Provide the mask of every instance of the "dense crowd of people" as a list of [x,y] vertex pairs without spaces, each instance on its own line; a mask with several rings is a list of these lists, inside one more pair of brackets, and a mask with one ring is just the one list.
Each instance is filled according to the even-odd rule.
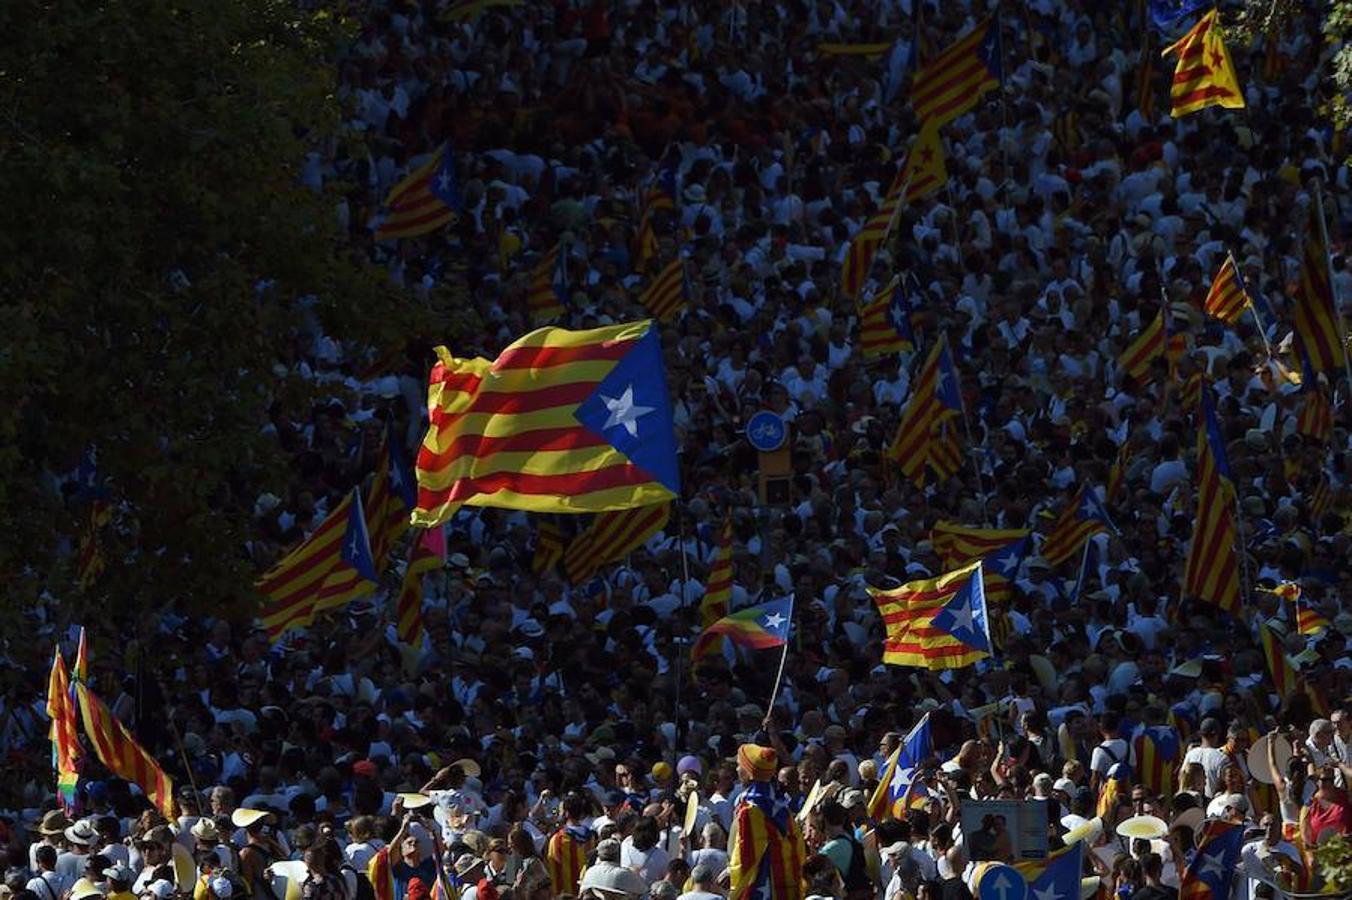
[[[8,786],[0,830],[6,896],[20,900],[239,900],[421,900],[439,893],[481,900],[624,896],[710,900],[736,886],[728,840],[747,797],[783,802],[802,832],[801,891],[815,897],[959,900],[976,868],[960,819],[964,801],[1044,799],[1051,851],[1079,837],[1094,890],[1126,900],[1169,900],[1206,819],[1242,823],[1246,845],[1233,890],[1243,898],[1318,884],[1313,849],[1352,828],[1345,781],[1352,772],[1350,560],[1345,514],[1350,445],[1341,402],[1327,443],[1296,430],[1310,388],[1283,344],[1315,182],[1322,183],[1340,313],[1352,297],[1341,241],[1352,218],[1341,138],[1322,115],[1330,54],[1316,3],[1252,46],[1231,46],[1248,108],[1169,118],[1166,62],[1155,62],[1151,109],[1141,110],[1136,85],[1148,32],[1133,5],[1060,0],[1000,4],[1004,85],[942,132],[948,184],[902,209],[863,286],[866,299],[900,273],[912,284],[919,353],[946,334],[960,369],[966,414],[961,471],[920,487],[900,477],[885,452],[909,395],[916,355],[861,353],[857,301],[840,290],[848,243],[879,203],[918,129],[907,98],[915,63],[975,25],[985,4],[846,0],[558,0],[512,4],[374,0],[340,66],[341,137],[306,160],[305,183],[336,192],[350,237],[417,302],[453,305],[477,326],[445,338],[457,356],[490,356],[533,326],[526,300],[535,264],[563,239],[569,287],[560,324],[580,328],[646,317],[638,293],[677,254],[687,260],[687,307],[661,329],[686,489],[665,530],[584,585],[533,567],[539,520],[522,512],[466,508],[447,525],[447,565],[426,578],[423,644],[407,648],[395,636],[396,566],[380,589],[272,645],[240,612],[255,602],[242,590],[218,618],[187,620],[169,608],[137,630],[155,646],[140,679],[122,677],[123,625],[115,609],[91,627],[94,677],[115,711],[176,779],[179,816],[169,820],[91,761],[73,816],[59,810],[49,780]],[[411,455],[424,429],[427,346],[368,378],[373,350],[357,336],[324,334],[316,322],[276,364],[279,387],[303,381],[328,396],[309,410],[278,405],[268,429],[295,460],[290,481],[259,497],[249,553],[261,573],[311,531],[376,462],[388,422]],[[993,657],[963,670],[931,671],[882,665],[883,625],[867,591],[942,573],[930,531],[938,521],[1033,531],[1036,545],[1081,486],[1105,498],[1117,529],[1092,538],[1093,553],[1054,568],[1033,548],[1015,573]],[[1199,371],[1212,383],[1241,515],[1244,601],[1238,618],[1179,591],[1197,508],[1196,420],[1184,389]],[[730,649],[689,666],[702,595],[725,516],[735,530],[733,610],[792,595],[795,613],[782,691],[771,709],[772,653]],[[446,142],[454,153],[464,208],[451,226],[414,239],[374,241],[387,191]],[[790,501],[763,503],[743,425],[760,408],[791,422]],[[1228,252],[1278,323],[1268,333],[1249,315],[1228,328],[1201,315],[1201,301]],[[870,803],[896,744],[927,713],[936,750],[901,809]],[[0,739],[12,758],[46,764],[45,673],[34,673],[31,696],[6,698]],[[1165,304],[1183,353],[1133,380],[1116,361]],[[1136,741],[1145,728],[1167,730],[1180,745],[1163,781],[1145,779]],[[638,268],[635,245],[645,191],[670,183],[673,208],[655,213],[656,253]],[[1272,628],[1298,673],[1298,690],[1278,691],[1259,642],[1259,624]],[[1118,834],[1118,823],[1149,814],[1167,825],[1154,841]],[[1331,624],[1303,635],[1284,584]],[[1251,745],[1274,730],[1266,764],[1251,772]],[[53,605],[43,633],[74,641]],[[1103,494],[1115,461],[1125,475],[1116,497]],[[1345,397],[1339,372],[1323,388]]]

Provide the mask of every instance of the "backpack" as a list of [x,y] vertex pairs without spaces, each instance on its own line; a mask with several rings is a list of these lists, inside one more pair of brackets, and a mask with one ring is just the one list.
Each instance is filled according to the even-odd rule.
[[855,900],[855,898],[872,898],[875,893],[872,882],[868,874],[863,845],[852,835],[844,835],[851,847],[851,854],[849,864],[843,880],[844,884],[846,900]]

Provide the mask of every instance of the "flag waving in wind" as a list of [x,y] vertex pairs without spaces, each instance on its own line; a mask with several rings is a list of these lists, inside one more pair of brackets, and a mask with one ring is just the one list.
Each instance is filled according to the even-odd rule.
[[650,320],[581,331],[550,327],[538,329],[511,343],[495,360],[455,358],[444,346],[436,349],[440,361],[432,369],[429,387],[430,426],[417,458],[418,501],[412,522],[425,528],[443,523],[462,505],[572,513],[603,512],[668,501],[679,493],[674,426],[657,328]]
[[792,599],[788,598],[748,608],[724,617],[705,628],[692,648],[692,659],[696,662],[719,645],[718,637],[726,637],[735,644],[752,649],[767,649],[783,646],[787,641],[792,619]]
[[886,631],[883,660],[887,664],[921,667],[938,670],[965,667],[991,655],[991,646],[981,561],[979,561],[933,579],[917,580],[893,589],[867,588],[881,614]]
[[1198,506],[1194,530],[1185,565],[1184,592],[1207,601],[1234,615],[1238,613],[1240,603],[1238,567],[1235,545],[1237,541],[1234,517],[1234,494],[1223,438],[1210,392],[1204,390],[1201,395],[1197,457]]
[[936,128],[954,120],[974,108],[984,94],[1000,86],[1002,78],[999,20],[994,17],[987,17],[977,24],[974,29],[945,49],[915,73],[912,82],[911,104],[917,119]]
[[1107,531],[1117,532],[1106,510],[1098,498],[1096,491],[1092,486],[1081,485],[1071,503],[1061,515],[1044,543],[1042,554],[1051,567],[1058,566],[1081,550],[1085,541],[1094,535]]
[[1182,876],[1179,891],[1179,900],[1228,900],[1231,894],[1232,882],[1238,866],[1245,828],[1244,824],[1212,819],[1204,824],[1197,843],[1197,847]]
[[920,765],[934,754],[933,740],[928,712],[915,725],[889,757],[878,784],[869,802],[867,815],[876,821],[886,818],[901,818],[908,795],[913,793],[917,771]]
[[448,145],[442,145],[431,159],[393,187],[383,204],[389,211],[375,232],[376,240],[390,240],[403,237],[415,237],[435,230],[451,222],[462,206],[459,184],[455,169],[453,153]]
[[887,452],[897,463],[907,478],[918,486],[924,486],[926,467],[930,462],[938,424],[948,418],[961,415],[963,408],[958,372],[949,349],[946,337],[941,335],[931,349],[920,369],[894,439]]
[[1227,324],[1234,324],[1251,304],[1240,273],[1233,257],[1227,255],[1211,286],[1203,304],[1203,309],[1206,314]]
[[1213,8],[1180,40],[1163,51],[1162,57],[1177,53],[1178,59],[1171,86],[1171,115],[1175,118],[1215,105],[1232,109],[1245,108],[1245,103],[1230,56],[1219,33],[1218,12]]
[[57,775],[57,793],[63,808],[69,813],[75,809],[79,768],[82,760],[83,750],[78,737],[76,710],[64,661],[59,645],[55,651],[49,682],[46,710],[51,722],[49,733],[52,745],[53,766]]

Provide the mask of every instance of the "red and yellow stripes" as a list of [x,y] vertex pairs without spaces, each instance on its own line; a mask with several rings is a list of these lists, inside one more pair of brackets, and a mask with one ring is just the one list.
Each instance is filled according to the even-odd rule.
[[659,246],[654,219],[655,213],[661,210],[674,210],[674,201],[670,194],[659,187],[652,187],[644,194],[639,214],[639,222],[634,249],[634,269],[638,272],[646,271],[648,261],[657,254]]
[[756,892],[752,889],[762,884],[768,887],[768,896],[780,900],[800,900],[803,896],[802,867],[806,857],[806,847],[796,819],[790,814],[787,819],[788,833],[782,833],[758,805],[744,801],[737,807],[729,843],[729,863],[730,883],[728,900],[755,900]]
[[560,258],[562,247],[560,243],[556,243],[537,263],[531,273],[527,294],[528,310],[534,322],[545,322],[559,317],[564,313],[563,298],[559,294],[560,289],[566,290],[566,257]]
[[430,375],[428,408],[431,422],[417,458],[418,502],[413,524],[428,528],[446,521],[463,503],[546,512],[602,512],[668,501],[672,493],[594,431],[581,425],[574,414],[611,370],[653,326],[645,321],[582,331],[548,327],[531,332],[509,345],[495,360],[455,358],[445,347],[435,348],[439,358]]
[[1030,532],[1025,529],[990,529],[965,526],[952,522],[940,520],[931,529],[931,540],[934,550],[946,568],[952,568],[981,558],[1029,536]]
[[1307,603],[1296,601],[1295,606],[1297,630],[1300,634],[1308,636],[1317,635],[1331,627],[1330,620]]
[[1163,51],[1162,57],[1178,53],[1178,60],[1171,84],[1171,115],[1176,118],[1215,105],[1231,109],[1244,108],[1245,103],[1231,59],[1217,28],[1218,12],[1214,9],[1201,18],[1180,40]]
[[389,847],[384,847],[373,856],[368,864],[366,875],[372,886],[376,900],[404,900],[394,896],[394,884],[392,870],[389,859]]
[[1165,313],[1162,309],[1151,322],[1122,354],[1118,359],[1118,367],[1130,375],[1137,384],[1143,386],[1149,384],[1153,377],[1151,369],[1154,361],[1165,352],[1166,332],[1164,317]]
[[944,481],[957,475],[962,465],[962,446],[957,434],[955,424],[951,418],[936,422],[931,438],[927,463],[929,469],[939,481]]
[[1345,350],[1340,339],[1340,328],[1332,290],[1328,275],[1328,260],[1319,215],[1318,204],[1311,204],[1310,215],[1303,251],[1300,282],[1293,299],[1292,320],[1311,367],[1316,372],[1333,372],[1343,366]]
[[1210,409],[1204,409],[1199,428],[1197,465],[1198,497],[1196,521],[1185,564],[1184,579],[1184,593],[1207,601],[1234,615],[1238,613],[1240,603],[1239,586],[1233,488],[1218,467],[1216,449],[1211,446],[1206,420]]
[[919,487],[923,488],[937,424],[943,419],[957,414],[941,402],[936,390],[941,358],[947,347],[946,339],[942,335],[931,349],[920,370],[912,391],[912,396],[901,419],[895,436],[886,454],[897,463],[907,478]]
[[895,291],[899,289],[898,279],[894,278],[890,283],[859,309],[859,349],[863,356],[871,358],[889,354],[914,351],[913,342],[899,332],[892,318],[892,303]]
[[1324,390],[1316,384],[1312,384],[1305,390],[1305,398],[1297,418],[1296,427],[1297,433],[1321,444],[1326,444],[1332,439],[1333,425],[1333,417],[1331,408]]
[[374,477],[365,499],[364,508],[367,521],[373,560],[377,572],[383,572],[393,546],[408,528],[410,510],[404,493],[394,480],[408,477],[407,471],[397,472],[390,442],[393,438],[392,434],[387,437],[378,457]]
[[700,627],[706,629],[714,623],[730,614],[733,582],[733,534],[731,518],[727,517],[724,522],[720,534],[718,545],[700,603]]
[[886,630],[883,663],[932,669],[949,669],[967,666],[987,657],[987,653],[962,642],[945,630],[933,627],[933,619],[968,583],[981,565],[978,561],[931,579],[913,581],[891,590],[869,587],[868,591],[877,605]]
[[1284,699],[1301,686],[1298,672],[1289,659],[1279,637],[1266,622],[1259,622],[1259,634],[1264,655],[1277,695]]
[[95,499],[91,504],[85,529],[81,533],[76,560],[77,582],[81,590],[87,590],[106,569],[106,561],[102,552],[101,531],[112,519],[112,505],[105,500]]
[[388,216],[378,227],[375,234],[376,241],[423,235],[454,221],[455,212],[432,191],[432,181],[443,164],[444,156],[450,150],[444,144],[430,160],[407,176],[392,188],[383,205],[389,210]]
[[1232,255],[1227,257],[1214,279],[1203,304],[1205,314],[1231,325],[1240,318],[1250,302]]
[[602,566],[618,560],[639,547],[666,525],[669,519],[671,503],[663,502],[634,508],[598,514],[589,527],[569,544],[563,559],[565,573],[572,584],[580,584],[592,578]]
[[900,176],[900,183],[906,186],[905,203],[912,204],[947,185],[948,179],[945,155],[937,124],[925,123],[921,128],[909,152]]
[[53,762],[57,777],[57,792],[63,807],[68,810],[74,805],[79,768],[83,750],[78,737],[76,713],[70,692],[70,684],[59,645],[55,650],[53,663],[49,678],[49,687],[46,708],[50,721],[49,735],[53,749]]
[[914,75],[911,100],[913,110],[918,120],[939,127],[958,118],[973,108],[984,94],[1000,86],[1000,64],[996,49],[998,42],[998,23],[993,17],[986,17],[975,28],[917,71]]
[[96,695],[79,681],[75,685],[86,735],[90,738],[95,754],[110,772],[139,786],[152,804],[172,821],[176,816],[173,782]]
[[551,882],[553,897],[565,894],[576,895],[580,878],[586,863],[586,849],[580,841],[566,830],[561,828],[550,837],[546,851],[546,863]]
[[1043,558],[1054,568],[1080,551],[1085,541],[1095,535],[1108,530],[1108,524],[1095,517],[1084,517],[1082,509],[1086,490],[1091,489],[1081,485],[1070,503],[1060,516],[1047,537],[1042,549]]
[[1156,734],[1169,726],[1153,726],[1142,731],[1133,741],[1137,764],[1134,771],[1139,783],[1154,795],[1167,797],[1173,795],[1173,774],[1178,762],[1181,743],[1176,734],[1172,735],[1173,747],[1167,746],[1168,741],[1160,739]]
[[679,256],[660,271],[640,294],[638,298],[639,303],[654,317],[665,324],[676,318],[686,307],[688,300],[687,284],[684,259]]
[[408,563],[401,585],[396,604],[396,631],[398,640],[408,646],[416,648],[421,647],[424,630],[422,615],[423,589],[423,576],[441,569],[444,562],[446,546],[444,530],[440,526],[421,532],[410,547]]
[[559,524],[551,519],[538,521],[536,528],[536,541],[531,563],[532,572],[539,575],[553,571],[563,558],[563,535]]
[[1115,503],[1125,484],[1126,473],[1132,456],[1131,443],[1129,439],[1123,442],[1110,468],[1105,489],[1105,502],[1109,504]]

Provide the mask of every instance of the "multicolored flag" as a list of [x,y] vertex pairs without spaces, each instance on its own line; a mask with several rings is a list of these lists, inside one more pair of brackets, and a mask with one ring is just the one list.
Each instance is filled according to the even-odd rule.
[[964,667],[989,656],[992,650],[982,571],[982,562],[978,561],[935,578],[913,581],[893,589],[867,588],[881,614],[886,632],[883,663],[940,670]]
[[1299,688],[1301,680],[1297,670],[1288,657],[1280,638],[1266,622],[1260,622],[1258,626],[1260,641],[1264,655],[1277,695],[1283,699]]
[[782,646],[787,642],[792,620],[792,597],[752,607],[730,614],[703,629],[692,648],[692,659],[696,662],[719,646],[718,637],[725,637],[737,645],[753,649],[768,649]]
[[55,650],[53,663],[49,678],[49,685],[46,710],[50,720],[49,736],[52,744],[52,759],[57,778],[57,793],[63,809],[70,815],[75,809],[77,802],[76,790],[83,756],[83,750],[78,736],[75,704],[59,644]]
[[902,277],[898,275],[870,301],[859,309],[859,345],[861,353],[867,358],[897,353],[912,352],[917,347],[911,320],[912,308]]
[[573,513],[612,511],[668,501],[679,494],[675,433],[658,332],[651,320],[580,331],[548,327],[535,330],[509,345],[496,359],[457,359],[444,347],[435,348],[440,361],[432,369],[429,387],[430,426],[416,461],[419,496],[412,522],[425,528],[443,523],[462,505]]
[[87,630],[84,626],[80,626],[78,635],[76,657],[72,672],[72,681],[90,684],[90,654],[88,641]]
[[1030,533],[1027,529],[994,529],[966,526],[948,521],[940,520],[932,527],[930,537],[934,550],[946,568],[952,568],[984,557],[1029,537]]
[[1293,604],[1295,610],[1297,630],[1302,635],[1315,636],[1331,628],[1331,621],[1307,602],[1302,603],[1297,597]]
[[1234,324],[1251,304],[1240,273],[1233,256],[1227,254],[1226,258],[1214,279],[1203,304],[1203,309],[1206,314],[1227,324]]
[[553,320],[563,315],[570,291],[567,248],[560,241],[543,255],[532,270],[527,291],[527,306],[533,321],[538,323]]
[[289,630],[309,626],[317,609],[340,606],[368,592],[376,579],[365,518],[361,513],[360,492],[355,489],[344,497],[313,533],[256,582],[256,589],[266,598],[258,613],[270,640],[276,642]]
[[82,683],[77,681],[74,685],[82,716],[85,733],[89,738],[98,759],[115,775],[139,786],[149,801],[171,821],[176,818],[176,806],[172,781],[100,699]]
[[1235,498],[1224,442],[1210,392],[1204,391],[1201,398],[1197,461],[1198,502],[1195,525],[1185,564],[1184,593],[1214,604],[1232,615],[1237,615],[1240,603],[1238,558],[1235,549],[1237,538],[1234,518]]
[[399,641],[407,646],[415,648],[421,647],[424,633],[422,613],[423,599],[423,577],[442,568],[446,557],[446,542],[444,528],[434,527],[420,532],[410,545],[407,565],[396,603],[396,633]]
[[1316,372],[1336,372],[1344,365],[1345,349],[1342,343],[1338,314],[1329,277],[1327,249],[1324,239],[1322,223],[1319,218],[1319,205],[1311,203],[1303,251],[1299,286],[1293,299],[1292,320],[1298,339],[1310,366]]
[[81,590],[88,590],[106,569],[106,561],[102,548],[102,531],[111,522],[113,509],[111,504],[105,499],[95,499],[91,502],[85,527],[82,531],[76,557],[77,583]]
[[757,900],[762,897],[777,900],[802,900],[802,869],[806,856],[806,849],[798,821],[791,813],[789,800],[772,781],[753,781],[743,793],[735,810],[728,848],[730,879],[728,900]]
[[1189,861],[1181,877],[1178,900],[1230,900],[1234,876],[1238,869],[1245,828],[1244,823],[1234,823],[1219,819],[1209,819],[1203,825],[1197,841],[1196,851]]
[[1116,533],[1116,528],[1093,488],[1082,484],[1071,502],[1058,519],[1043,544],[1042,555],[1051,566],[1055,567],[1080,552],[1085,541],[1094,535],[1109,531]]
[[564,570],[571,584],[581,584],[593,578],[601,567],[619,560],[639,547],[668,524],[671,508],[671,503],[661,502],[656,504],[597,514],[590,526],[569,544],[563,560]]
[[689,288],[684,257],[679,256],[662,269],[639,295],[638,301],[652,316],[665,324],[670,322],[686,309],[689,298]]
[[731,516],[727,516],[720,531],[719,540],[700,603],[700,626],[707,629],[716,622],[730,614],[733,583],[733,532]]
[[1173,727],[1166,725],[1149,725],[1143,727],[1133,740],[1136,764],[1134,771],[1138,781],[1154,796],[1173,796],[1173,774],[1179,762],[1182,745],[1178,732]]
[[919,121],[937,128],[958,118],[975,107],[982,96],[1000,86],[1002,80],[999,23],[995,17],[987,17],[978,23],[972,31],[960,38],[917,71],[913,77],[911,102],[914,113]]
[[958,372],[951,356],[946,337],[940,334],[921,367],[913,387],[910,400],[903,414],[893,441],[886,454],[897,463],[906,477],[918,486],[923,486],[937,423],[950,416],[961,415],[963,409]]
[[921,128],[907,155],[906,161],[899,175],[900,183],[906,186],[904,202],[909,205],[946,186],[949,178],[943,146],[937,125],[926,123]]
[[1155,360],[1166,352],[1166,338],[1165,313],[1162,308],[1159,313],[1118,358],[1117,363],[1119,369],[1126,372],[1139,385],[1148,385],[1153,379],[1152,366]]
[[1027,884],[1026,896],[1040,900],[1077,900],[1081,895],[1081,879],[1085,841],[1077,841],[1069,847],[1048,857],[1044,862],[1022,863],[1014,867],[1025,877]]
[[1217,10],[1213,9],[1205,15],[1177,42],[1164,50],[1161,55],[1166,57],[1177,53],[1178,59],[1171,86],[1171,115],[1176,118],[1216,105],[1230,109],[1245,108],[1245,103],[1231,59],[1219,32]]
[[563,535],[559,524],[551,519],[541,519],[536,526],[535,546],[531,564],[532,571],[538,575],[552,571],[563,559]]
[[963,459],[962,452],[962,444],[959,438],[956,425],[952,418],[946,418],[935,423],[931,437],[927,465],[929,470],[939,482],[955,477],[961,469]]
[[376,229],[375,240],[389,240],[423,235],[450,223],[462,207],[462,199],[452,151],[449,144],[443,144],[433,155],[431,159],[394,186],[386,198],[384,205],[388,212]]
[[935,754],[929,716],[927,712],[915,725],[889,757],[868,805],[868,816],[875,821],[881,821],[886,818],[902,818],[908,796],[914,793],[916,786],[915,775],[921,764]]

